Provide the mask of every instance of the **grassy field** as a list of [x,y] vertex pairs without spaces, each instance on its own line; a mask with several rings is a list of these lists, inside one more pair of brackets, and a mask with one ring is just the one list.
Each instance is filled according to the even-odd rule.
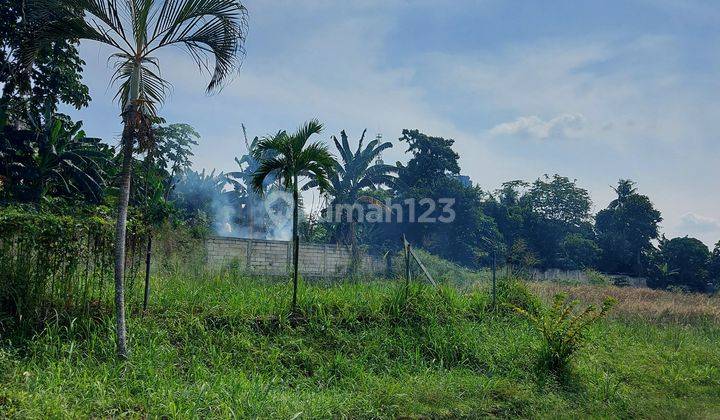
[[[57,320],[37,335],[23,337],[5,334],[0,349],[0,417],[99,417],[118,416],[321,418],[500,416],[521,417],[646,417],[713,418],[720,414],[720,323],[718,299],[604,287],[566,286],[562,289],[587,301],[597,301],[607,294],[615,294],[620,302],[610,318],[596,325],[588,332],[589,344],[574,361],[572,375],[560,381],[538,367],[535,359],[542,340],[527,321],[506,310],[492,311],[485,287],[439,288],[417,285],[407,291],[390,281],[302,287],[298,318],[288,319],[289,287],[231,275],[210,274],[189,278],[180,275],[161,277],[155,286],[151,311],[143,317],[135,311],[130,315],[131,360],[122,362],[115,361],[110,311],[98,308],[92,319]],[[517,287],[501,286],[501,301],[521,303],[530,298]],[[531,286],[536,294],[546,299],[562,287],[536,284]]]

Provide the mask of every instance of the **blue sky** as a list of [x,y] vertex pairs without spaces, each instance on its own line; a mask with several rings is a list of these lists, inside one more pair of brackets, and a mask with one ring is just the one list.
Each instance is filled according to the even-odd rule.
[[[164,75],[174,87],[161,113],[170,122],[189,122],[203,137],[196,151],[195,168],[234,169],[233,157],[245,153],[240,126],[244,122],[251,136],[292,128],[315,116],[327,125],[324,140],[344,129],[355,139],[366,127],[370,136],[380,133],[388,140],[396,140],[403,128],[416,128],[431,134],[455,139],[463,171],[487,191],[510,179],[529,179],[556,172],[573,178],[590,191],[597,211],[608,204],[618,178],[632,178],[664,214],[663,230],[669,237],[691,235],[711,245],[720,240],[720,101],[720,2],[699,0],[549,1],[412,1],[248,0],[250,31],[246,45],[247,55],[240,73],[218,95],[206,96],[203,89],[208,80],[179,49],[160,54]],[[80,48],[87,65],[84,76],[94,98],[89,108],[71,113],[84,121],[87,133],[115,142],[122,126],[108,81],[107,51],[87,42]],[[400,145],[383,156],[389,161],[404,159]]]

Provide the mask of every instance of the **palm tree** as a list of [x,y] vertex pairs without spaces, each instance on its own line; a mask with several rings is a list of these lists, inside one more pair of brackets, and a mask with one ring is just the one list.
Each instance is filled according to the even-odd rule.
[[631,180],[620,179],[618,183],[618,188],[611,187],[617,194],[618,197],[610,203],[609,208],[622,208],[625,204],[631,195],[636,194],[637,190],[635,187],[635,182]]
[[[397,167],[375,161],[385,149],[392,148],[392,143],[388,142],[381,143],[379,138],[372,140],[363,148],[364,138],[367,130],[364,130],[359,140],[357,149],[354,153],[349,145],[347,133],[343,130],[340,134],[340,142],[335,136],[331,137],[341,157],[342,163],[336,162],[334,169],[328,176],[330,185],[326,192],[333,198],[328,211],[333,211],[335,205],[342,204],[354,204],[359,201],[370,202],[374,201],[369,197],[360,195],[363,190],[374,190],[381,185],[391,186],[395,184],[396,178],[392,174],[397,173]],[[352,244],[354,249],[356,244],[355,231],[355,220],[351,218],[349,226],[340,222],[339,228],[334,237],[338,241]],[[311,179],[302,189],[307,189],[318,186],[316,179]]]
[[299,249],[298,220],[299,195],[298,177],[312,177],[322,192],[330,187],[328,177],[336,163],[325,145],[319,142],[308,143],[311,136],[322,132],[322,125],[316,120],[311,120],[299,128],[295,133],[291,134],[282,131],[271,137],[267,137],[261,140],[252,151],[253,156],[261,162],[252,179],[252,186],[256,193],[263,196],[266,177],[274,175],[287,190],[292,189],[293,197],[292,239],[293,247],[293,285],[292,312],[295,312],[297,301]]
[[34,53],[43,42],[61,39],[82,39],[96,41],[110,47],[115,52],[109,57],[115,61],[115,70],[112,81],[120,85],[117,94],[121,107],[124,127],[121,139],[122,163],[115,245],[115,291],[117,351],[121,358],[127,357],[123,275],[124,270],[126,225],[131,176],[131,165],[135,141],[143,148],[152,141],[151,122],[158,104],[163,102],[169,82],[162,78],[159,61],[154,55],[158,50],[173,46],[184,47],[201,70],[212,74],[206,91],[214,92],[239,65],[244,52],[243,47],[246,31],[246,8],[237,0],[33,0],[32,14],[34,19],[43,23],[43,30],[33,41],[24,55],[31,63]]

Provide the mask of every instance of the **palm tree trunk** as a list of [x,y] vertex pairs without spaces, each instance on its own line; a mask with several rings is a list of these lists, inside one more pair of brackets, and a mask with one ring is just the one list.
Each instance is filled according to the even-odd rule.
[[124,113],[124,128],[122,136],[122,152],[123,156],[121,174],[120,193],[118,203],[118,213],[116,226],[114,275],[115,279],[115,299],[117,352],[119,358],[124,359],[128,357],[125,311],[124,282],[126,231],[131,175],[131,169],[136,111],[134,106],[129,106]]
[[299,247],[298,222],[298,194],[297,177],[295,174],[293,181],[293,225],[292,229],[293,243],[293,288],[292,311],[294,313],[296,309],[297,301],[298,277]]
[[115,265],[114,269],[117,352],[119,359],[128,359],[127,332],[125,312],[124,281],[126,235],[127,218],[131,179],[131,170],[133,150],[133,145],[139,125],[140,112],[138,108],[140,69],[140,63],[135,64],[130,84],[128,100],[124,107],[122,116],[124,125],[121,142],[123,158],[122,162],[120,192],[118,203],[118,213],[116,227],[115,250]]

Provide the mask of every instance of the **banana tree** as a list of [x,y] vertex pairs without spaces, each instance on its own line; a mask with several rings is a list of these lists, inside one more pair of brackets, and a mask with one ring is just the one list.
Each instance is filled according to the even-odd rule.
[[4,161],[0,166],[0,174],[6,174],[10,182],[8,187],[15,200],[39,202],[45,200],[50,196],[79,196],[90,202],[97,202],[101,199],[111,165],[113,150],[98,139],[86,137],[80,122],[74,123],[67,118],[53,116],[48,113],[43,122],[30,118],[30,128],[21,130],[7,129],[1,134],[0,157]]
[[[235,157],[235,161],[239,168],[239,171],[232,171],[225,174],[228,182],[233,189],[231,191],[232,197],[230,201],[244,208],[243,219],[247,225],[249,237],[254,239],[256,227],[264,231],[267,212],[264,207],[260,205],[262,201],[262,197],[252,189],[252,180],[255,173],[260,167],[261,161],[253,156],[253,150],[255,150],[260,140],[257,136],[249,143],[244,126],[242,126],[245,139],[245,143],[248,153],[239,158]],[[276,181],[275,176],[267,176],[264,181],[264,192],[266,193],[271,184]],[[274,157],[274,152],[267,151],[263,154],[262,159]]]
[[[362,191],[374,190],[383,185],[391,187],[395,184],[396,179],[397,167],[375,161],[383,151],[392,147],[392,143],[388,142],[381,143],[379,139],[372,140],[363,147],[366,130],[362,133],[355,152],[351,147],[346,133],[343,129],[340,134],[340,141],[334,135],[332,139],[338,151],[341,160],[335,163],[334,168],[327,177],[330,184],[326,191],[327,195],[333,197],[327,210],[334,212],[337,205],[376,202]],[[354,216],[351,214],[333,215],[339,217],[338,223],[334,233],[334,239],[339,242],[352,245],[354,254],[356,250],[356,233]],[[312,179],[303,186],[304,190],[318,186],[316,179]]]
[[164,101],[169,82],[161,76],[160,63],[155,53],[177,45],[187,52],[201,70],[212,74],[206,91],[211,92],[218,90],[231,73],[237,69],[244,54],[243,46],[247,27],[246,8],[236,0],[30,0],[33,19],[43,23],[43,30],[26,48],[25,56],[30,64],[34,53],[43,42],[61,39],[75,39],[96,41],[109,47],[114,52],[108,57],[116,63],[112,81],[119,85],[116,97],[120,103],[124,127],[121,138],[122,162],[115,245],[115,290],[117,353],[120,358],[128,357],[126,333],[123,277],[124,271],[126,226],[134,143],[145,144],[152,141],[151,122],[158,105]]

